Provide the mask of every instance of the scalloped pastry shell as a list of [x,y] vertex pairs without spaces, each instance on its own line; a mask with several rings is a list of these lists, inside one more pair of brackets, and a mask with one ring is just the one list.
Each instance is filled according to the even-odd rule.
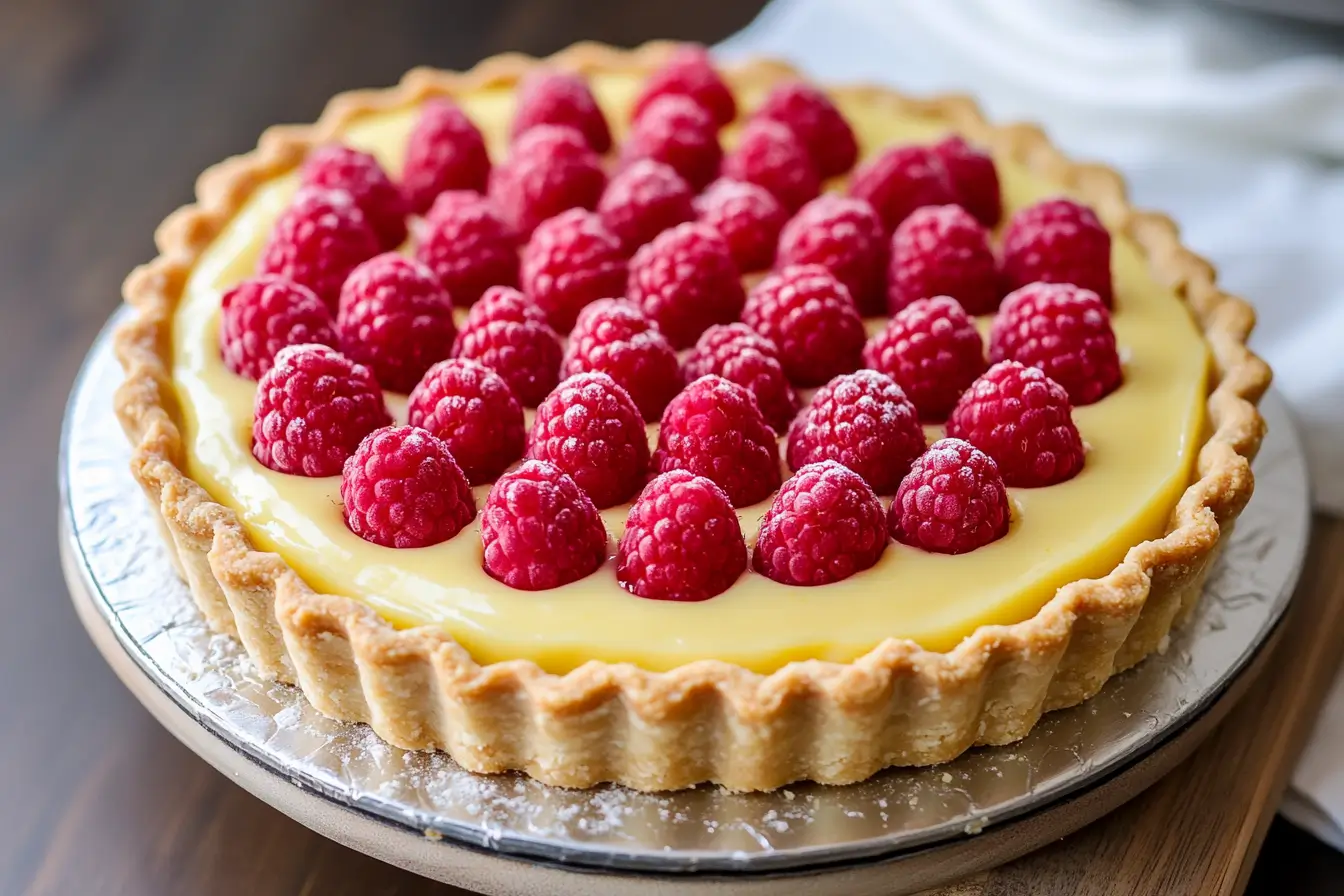
[[[954,96],[917,101],[877,87],[844,87],[896,112],[933,117],[1078,195],[1140,246],[1154,275],[1186,301],[1212,349],[1215,367],[1208,411],[1212,433],[1198,455],[1197,476],[1172,512],[1167,536],[1135,546],[1108,576],[1065,585],[1034,617],[1014,625],[980,627],[949,653],[930,652],[907,640],[888,639],[852,663],[800,662],[765,676],[722,661],[698,661],[665,673],[593,661],[565,675],[549,674],[527,660],[480,666],[449,635],[435,628],[396,630],[368,607],[349,598],[316,593],[275,554],[255,551],[237,517],[183,472],[184,445],[177,424],[169,345],[172,313],[198,256],[258,185],[297,166],[308,152],[362,113],[411,105],[427,97],[515,83],[537,60],[503,54],[459,74],[417,68],[391,89],[338,94],[314,125],[274,127],[263,134],[256,150],[213,166],[197,180],[197,202],[173,213],[155,233],[160,255],[128,276],[123,295],[136,312],[115,334],[116,351],[127,376],[116,396],[116,412],[134,447],[132,471],[158,511],[172,558],[211,626],[238,638],[263,674],[296,684],[317,709],[332,717],[369,723],[383,739],[406,749],[443,749],[465,768],[486,774],[518,769],[546,783],[581,788],[609,781],[651,792],[711,781],[739,791],[772,789],[802,779],[839,784],[861,780],[889,766],[941,763],[978,744],[1003,744],[1024,737],[1045,711],[1077,704],[1096,693],[1108,678],[1158,649],[1198,598],[1224,531],[1242,510],[1254,487],[1249,464],[1265,432],[1255,404],[1270,382],[1270,370],[1245,347],[1255,314],[1245,302],[1219,291],[1212,266],[1183,247],[1169,218],[1130,208],[1121,177],[1110,168],[1069,162],[1033,126],[988,124],[970,99]],[[545,61],[579,71],[651,72],[676,45],[658,41],[630,52],[580,43]],[[795,73],[777,61],[751,61],[737,69],[742,78],[766,83]]]

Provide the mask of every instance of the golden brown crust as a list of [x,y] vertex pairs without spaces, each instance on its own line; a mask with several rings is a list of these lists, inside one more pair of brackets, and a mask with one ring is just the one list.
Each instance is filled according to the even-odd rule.
[[[519,769],[547,783],[580,787],[613,780],[641,790],[666,790],[712,780],[735,790],[771,789],[801,778],[836,784],[861,780],[890,765],[931,764],[952,758],[973,745],[1006,743],[1026,735],[1043,711],[1076,704],[1094,694],[1111,675],[1161,648],[1170,629],[1195,603],[1225,527],[1236,517],[1253,492],[1250,464],[1265,431],[1255,403],[1269,385],[1270,371],[1245,345],[1255,317],[1248,304],[1217,289],[1213,267],[1184,248],[1170,219],[1130,208],[1121,177],[1107,167],[1070,163],[1033,126],[990,126],[967,97],[911,100],[879,87],[845,87],[897,112],[936,119],[1068,189],[1095,207],[1108,226],[1135,239],[1156,276],[1186,300],[1212,348],[1216,369],[1208,410],[1212,433],[1197,457],[1197,478],[1175,508],[1167,536],[1135,546],[1109,576],[1065,585],[1034,617],[1012,626],[983,626],[947,654],[928,651],[909,641],[889,639],[851,664],[803,661],[766,676],[710,659],[662,673],[593,661],[565,675],[548,674],[526,660],[480,666],[448,635],[435,627],[397,631],[367,606],[345,597],[317,594],[275,554],[254,551],[238,518],[183,472],[183,443],[177,425],[169,345],[172,314],[197,257],[258,185],[297,166],[308,151],[368,112],[404,107],[430,96],[512,84],[537,61],[513,54],[490,58],[466,74],[414,69],[394,88],[337,95],[315,125],[271,128],[253,152],[215,165],[197,180],[197,202],[170,215],[155,233],[160,256],[129,275],[123,293],[137,313],[116,330],[116,350],[127,376],[115,399],[120,422],[135,447],[131,469],[160,513],[174,560],[211,625],[238,637],[263,674],[297,683],[316,708],[333,717],[368,722],[385,739],[404,748],[443,748],[466,768],[483,773]],[[654,42],[631,52],[580,43],[546,62],[586,72],[646,72],[657,66],[674,45]],[[766,83],[792,73],[782,62],[752,61],[736,69],[739,80]]]

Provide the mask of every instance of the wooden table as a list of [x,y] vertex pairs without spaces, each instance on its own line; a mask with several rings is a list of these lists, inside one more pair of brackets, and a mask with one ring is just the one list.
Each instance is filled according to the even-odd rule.
[[[507,48],[543,53],[585,37],[627,45],[658,36],[715,41],[747,23],[760,0],[536,0],[363,2],[243,0],[214,4],[161,0],[4,0],[0,5],[0,410],[0,569],[6,571],[0,649],[0,894],[407,894],[452,892],[325,841],[242,792],[163,732],[109,673],[81,630],[64,593],[56,556],[55,444],[63,402],[80,358],[117,299],[124,272],[152,253],[150,234],[161,216],[188,199],[195,173],[223,156],[247,149],[270,122],[313,119],[328,95],[345,88],[389,83],[413,63],[460,67]],[[1112,818],[1046,851],[963,885],[965,894],[1071,892],[1081,866],[1106,868],[1114,887],[1077,892],[1235,893],[1250,869],[1308,715],[1305,705],[1285,720],[1285,695],[1302,692],[1304,655],[1289,647],[1228,725],[1185,768]],[[1338,892],[1344,858],[1276,821],[1247,892],[1287,894]],[[1320,522],[1309,577],[1313,605],[1344,604],[1344,524]],[[1189,799],[1190,792],[1219,795],[1216,804]]]

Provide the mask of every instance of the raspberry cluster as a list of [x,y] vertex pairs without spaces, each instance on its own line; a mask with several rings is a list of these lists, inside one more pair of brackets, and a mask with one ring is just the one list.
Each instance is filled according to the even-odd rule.
[[[257,382],[251,449],[258,463],[281,474],[340,478],[343,513],[351,531],[376,545],[423,548],[457,536],[477,515],[472,488],[490,486],[479,520],[485,572],[519,591],[558,588],[590,575],[610,557],[601,511],[632,502],[614,564],[620,585],[641,598],[690,601],[714,598],[750,569],[785,585],[818,586],[856,576],[880,561],[891,539],[921,550],[957,555],[1003,537],[1012,521],[1007,488],[1044,488],[1077,475],[1087,457],[1071,408],[1102,400],[1124,382],[1114,329],[1110,235],[1091,209],[1061,197],[1016,210],[994,241],[1004,210],[994,158],[953,135],[933,144],[887,147],[863,160],[856,133],[827,93],[797,80],[780,81],[722,145],[719,131],[738,117],[737,100],[704,48],[690,44],[673,52],[637,93],[621,145],[586,79],[576,72],[539,68],[521,82],[506,147],[493,167],[482,132],[451,98],[428,99],[411,129],[399,179],[369,153],[336,143],[316,148],[302,164],[299,189],[267,235],[255,273],[223,294],[218,344],[227,369]],[[769,500],[750,559],[736,510]],[[407,393],[407,426],[393,426],[382,391]],[[927,447],[923,424],[945,421],[946,437]],[[793,475],[781,483],[780,437]],[[844,175],[845,192],[820,191]],[[659,423],[655,451],[646,425]],[[529,430],[523,408],[537,408]]]

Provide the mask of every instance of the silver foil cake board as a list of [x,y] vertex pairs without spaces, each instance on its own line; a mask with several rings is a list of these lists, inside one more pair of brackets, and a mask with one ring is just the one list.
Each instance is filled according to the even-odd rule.
[[731,794],[710,785],[671,794],[644,794],[613,786],[580,791],[548,787],[520,775],[480,776],[463,770],[442,754],[401,751],[382,742],[365,726],[329,720],[315,711],[296,689],[260,678],[237,642],[209,630],[168,560],[141,491],[128,474],[129,449],[112,414],[112,394],[122,376],[105,332],[90,352],[68,405],[61,450],[61,546],[66,573],[79,615],[117,674],[162,723],[189,747],[253,793],[323,835],[426,876],[487,893],[627,893],[636,878],[647,892],[813,893],[823,877],[828,892],[910,893],[994,865],[1083,826],[1136,793],[1187,754],[1236,698],[1287,607],[1307,547],[1309,504],[1302,450],[1283,402],[1272,392],[1261,405],[1270,429],[1255,465],[1258,490],[1234,529],[1192,619],[1173,635],[1166,650],[1112,680],[1091,701],[1046,716],[1027,739],[1009,746],[976,749],[941,767],[892,770],[846,788],[801,783],[769,794]]

